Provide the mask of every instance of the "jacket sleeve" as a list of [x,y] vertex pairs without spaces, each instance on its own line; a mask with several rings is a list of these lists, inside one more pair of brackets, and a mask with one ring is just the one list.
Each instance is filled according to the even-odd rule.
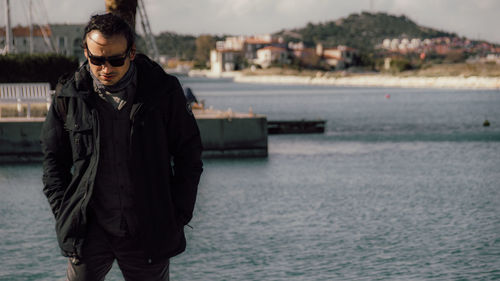
[[54,216],[57,218],[60,205],[64,193],[72,178],[71,172],[72,162],[72,158],[70,142],[68,134],[64,128],[64,122],[59,113],[56,104],[56,97],[52,101],[48,114],[42,128],[41,137],[41,144],[43,155],[43,191],[48,200]]
[[193,114],[187,106],[187,102],[181,86],[176,78],[172,78],[174,85],[172,95],[172,99],[169,131],[171,152],[173,156],[173,180],[172,193],[173,199],[180,221],[185,225],[191,220],[196,198],[197,190],[201,174],[203,170],[203,165],[201,160],[202,146],[200,132]]

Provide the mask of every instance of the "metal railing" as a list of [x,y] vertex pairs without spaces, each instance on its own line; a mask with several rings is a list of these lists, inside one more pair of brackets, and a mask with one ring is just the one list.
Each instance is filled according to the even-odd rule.
[[[50,83],[5,83],[0,85],[0,104],[17,104],[17,111],[19,116],[23,115],[22,114],[22,104],[27,104],[27,118],[31,118],[31,103],[47,103],[47,110],[50,106],[52,94],[55,92],[50,89]],[[1,117],[1,106],[0,108],[0,119]]]

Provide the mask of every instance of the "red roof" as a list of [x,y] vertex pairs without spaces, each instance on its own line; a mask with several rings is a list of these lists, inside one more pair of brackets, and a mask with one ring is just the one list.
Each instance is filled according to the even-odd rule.
[[[12,28],[12,33],[14,37],[29,37],[29,27],[19,26],[17,26]],[[38,26],[34,26],[33,31],[33,36],[37,36],[39,37],[43,36],[42,29],[43,27],[43,29],[47,35],[47,36],[51,36],[51,31],[50,27],[46,26],[42,27]],[[6,37],[6,32],[4,27],[0,27],[0,36]]]
[[273,46],[269,46],[265,47],[258,50],[264,50],[279,51],[286,52],[287,50],[285,48]]
[[247,38],[246,40],[245,38],[245,43],[250,44],[269,44],[273,42],[269,40],[267,40],[257,38]]

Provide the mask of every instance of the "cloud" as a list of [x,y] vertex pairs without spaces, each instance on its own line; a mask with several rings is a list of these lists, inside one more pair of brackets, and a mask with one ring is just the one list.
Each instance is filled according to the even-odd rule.
[[270,6],[271,1],[259,0],[233,0],[229,3],[225,0],[213,0],[208,2],[213,2],[213,7],[217,7],[218,16],[224,18],[248,17],[254,15],[257,13]]

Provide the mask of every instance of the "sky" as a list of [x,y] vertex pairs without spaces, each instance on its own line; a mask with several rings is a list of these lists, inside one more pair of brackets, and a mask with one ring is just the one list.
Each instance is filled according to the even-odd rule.
[[[194,35],[207,34],[221,35],[225,34],[236,35],[246,35],[271,33],[286,29],[304,27],[308,22],[319,23],[346,17],[350,14],[364,11],[373,12],[384,12],[395,15],[405,15],[420,25],[456,33],[460,36],[500,43],[500,0],[348,0],[182,0],[144,0],[152,31],[155,34],[165,31]],[[32,0],[35,8],[33,17],[37,23],[85,23],[92,14],[105,12],[104,0]],[[29,0],[10,0],[12,24],[27,24],[27,9]],[[0,6],[0,26],[5,26],[5,6],[2,0]]]

